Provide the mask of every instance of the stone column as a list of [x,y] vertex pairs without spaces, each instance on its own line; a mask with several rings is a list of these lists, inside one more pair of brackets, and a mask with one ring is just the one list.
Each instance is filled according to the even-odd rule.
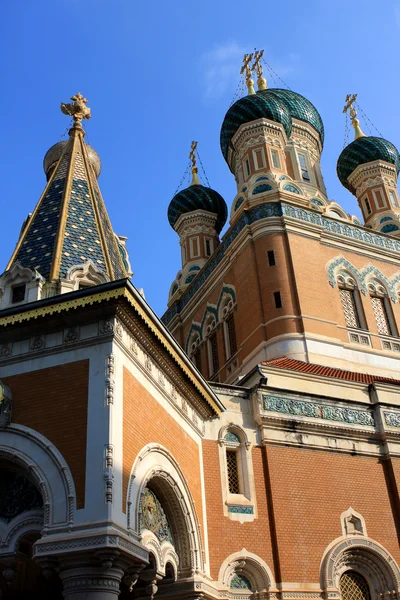
[[120,583],[124,574],[122,569],[115,567],[105,569],[101,567],[80,567],[78,568],[68,568],[60,572],[60,577],[63,583],[63,595],[66,600],[117,600],[120,593]]

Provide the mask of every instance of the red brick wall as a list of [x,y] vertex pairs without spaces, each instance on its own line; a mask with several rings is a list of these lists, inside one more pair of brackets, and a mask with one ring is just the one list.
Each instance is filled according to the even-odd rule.
[[2,379],[12,390],[13,405],[12,422],[26,426],[40,433],[56,446],[63,456],[71,471],[74,481],[77,497],[77,508],[83,508],[85,503],[86,444],[87,432],[87,418],[89,359],[76,362],[26,373],[20,374]]
[[263,463],[262,448],[253,448],[253,463],[256,491],[258,518],[252,522],[240,524],[223,515],[223,506],[221,484],[221,470],[219,458],[218,444],[214,441],[204,440],[203,444],[204,470],[207,507],[207,515],[211,576],[217,580],[220,567],[223,561],[231,554],[246,548],[247,551],[255,553],[267,563],[274,572],[274,568],[268,512],[267,493]]
[[126,498],[130,474],[134,462],[141,449],[149,443],[159,443],[169,450],[179,465],[187,481],[201,526],[203,528],[202,504],[200,478],[200,467],[199,446],[176,422],[173,418],[133,376],[125,367],[124,371],[123,438],[123,510],[126,513]]
[[272,447],[266,447],[279,552],[282,580],[288,582],[318,582],[321,558],[326,547],[336,538],[342,535],[340,514],[351,507],[364,517],[368,536],[380,543],[392,554],[396,561],[400,561],[399,546],[383,464],[376,458],[314,451],[296,448]]

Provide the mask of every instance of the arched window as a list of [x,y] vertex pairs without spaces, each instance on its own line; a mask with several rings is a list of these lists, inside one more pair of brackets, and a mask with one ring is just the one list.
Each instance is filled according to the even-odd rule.
[[368,286],[373,310],[379,335],[380,334],[389,336],[396,335],[394,321],[386,288],[377,281],[371,281]]
[[250,581],[249,578],[244,575],[240,573],[235,572],[232,577],[230,581],[230,589],[234,591],[237,590],[243,591],[247,591],[251,592],[252,590],[252,586]]
[[365,321],[363,317],[362,307],[356,282],[352,276],[346,272],[342,272],[337,275],[337,281],[339,289],[340,297],[346,324],[347,327],[356,329],[365,328]]
[[218,346],[216,324],[216,320],[213,314],[210,314],[205,324],[204,333],[207,340],[207,348],[208,360],[209,374],[210,378],[214,376],[219,370],[219,365]]
[[340,577],[340,592],[342,600],[371,600],[370,590],[367,582],[362,575],[354,571],[347,571]]
[[220,314],[223,321],[223,326],[225,347],[226,357],[227,360],[237,352],[237,343],[235,322],[234,313],[234,307],[233,298],[227,295],[222,306]]
[[236,519],[243,515],[251,515],[250,519],[254,518],[254,504],[255,500],[254,483],[252,472],[252,467],[250,445],[244,432],[238,426],[233,425],[223,429],[223,437],[220,438],[220,450],[221,470],[224,505],[224,514]]
[[202,371],[201,348],[200,343],[201,345],[200,335],[195,333],[192,337],[191,342],[189,348],[189,354],[190,358],[196,367],[200,372]]

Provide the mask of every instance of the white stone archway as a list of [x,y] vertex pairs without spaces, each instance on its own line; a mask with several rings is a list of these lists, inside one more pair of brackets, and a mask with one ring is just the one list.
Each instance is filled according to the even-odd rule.
[[389,552],[380,544],[371,538],[360,535],[349,535],[338,538],[331,543],[325,551],[321,562],[320,575],[321,588],[329,598],[340,598],[339,588],[341,575],[350,570],[360,573],[369,583],[373,597],[380,597],[386,593],[400,592],[400,570],[396,562]]
[[[0,443],[0,461],[10,465],[15,464],[30,478],[40,492],[43,500],[43,509],[23,513],[6,525],[2,523],[0,528],[1,552],[9,551],[15,537],[15,530],[24,530],[26,526],[34,526],[35,531],[50,533],[51,529],[72,525],[74,520],[75,494],[73,479],[68,466],[62,455],[48,439],[27,427],[19,425],[11,425],[1,430]],[[43,525],[39,530],[40,519]]]
[[218,585],[225,589],[229,589],[230,582],[234,574],[239,571],[248,578],[252,585],[252,593],[256,592],[259,594],[276,591],[276,585],[274,577],[270,568],[265,561],[255,554],[250,552],[243,548],[243,549],[230,555],[225,559],[220,568],[218,578]]
[[174,534],[175,550],[169,544],[165,547],[157,543],[155,537],[147,535],[142,541],[155,556],[158,568],[164,573],[167,559],[177,571],[180,577],[188,577],[196,573],[204,573],[203,550],[199,523],[188,484],[176,460],[168,450],[159,444],[149,444],[143,448],[136,459],[132,469],[128,487],[127,504],[128,529],[132,535],[140,537],[140,501],[144,489],[151,481],[151,488],[155,492],[168,513],[168,518]]

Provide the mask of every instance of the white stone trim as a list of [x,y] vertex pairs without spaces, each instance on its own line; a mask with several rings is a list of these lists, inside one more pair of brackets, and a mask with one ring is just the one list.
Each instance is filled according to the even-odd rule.
[[143,491],[149,481],[157,482],[159,486],[168,496],[168,501],[172,514],[171,525],[176,537],[176,550],[179,556],[180,575],[190,575],[193,571],[204,572],[203,548],[200,526],[188,484],[178,463],[171,453],[163,446],[153,443],[145,446],[138,455],[132,468],[128,486],[127,501],[127,521],[128,529],[137,539],[140,537],[139,524],[140,499]]
[[243,548],[241,551],[233,553],[226,558],[221,565],[218,576],[218,584],[225,589],[229,589],[230,580],[235,572],[239,569],[244,575],[248,577],[254,587],[254,591],[260,592],[276,590],[276,583],[272,571],[265,561],[255,554],[250,552]]
[[366,526],[364,517],[359,513],[351,507],[346,511],[341,514],[340,519],[342,530],[343,536],[354,535],[362,535],[367,536]]

